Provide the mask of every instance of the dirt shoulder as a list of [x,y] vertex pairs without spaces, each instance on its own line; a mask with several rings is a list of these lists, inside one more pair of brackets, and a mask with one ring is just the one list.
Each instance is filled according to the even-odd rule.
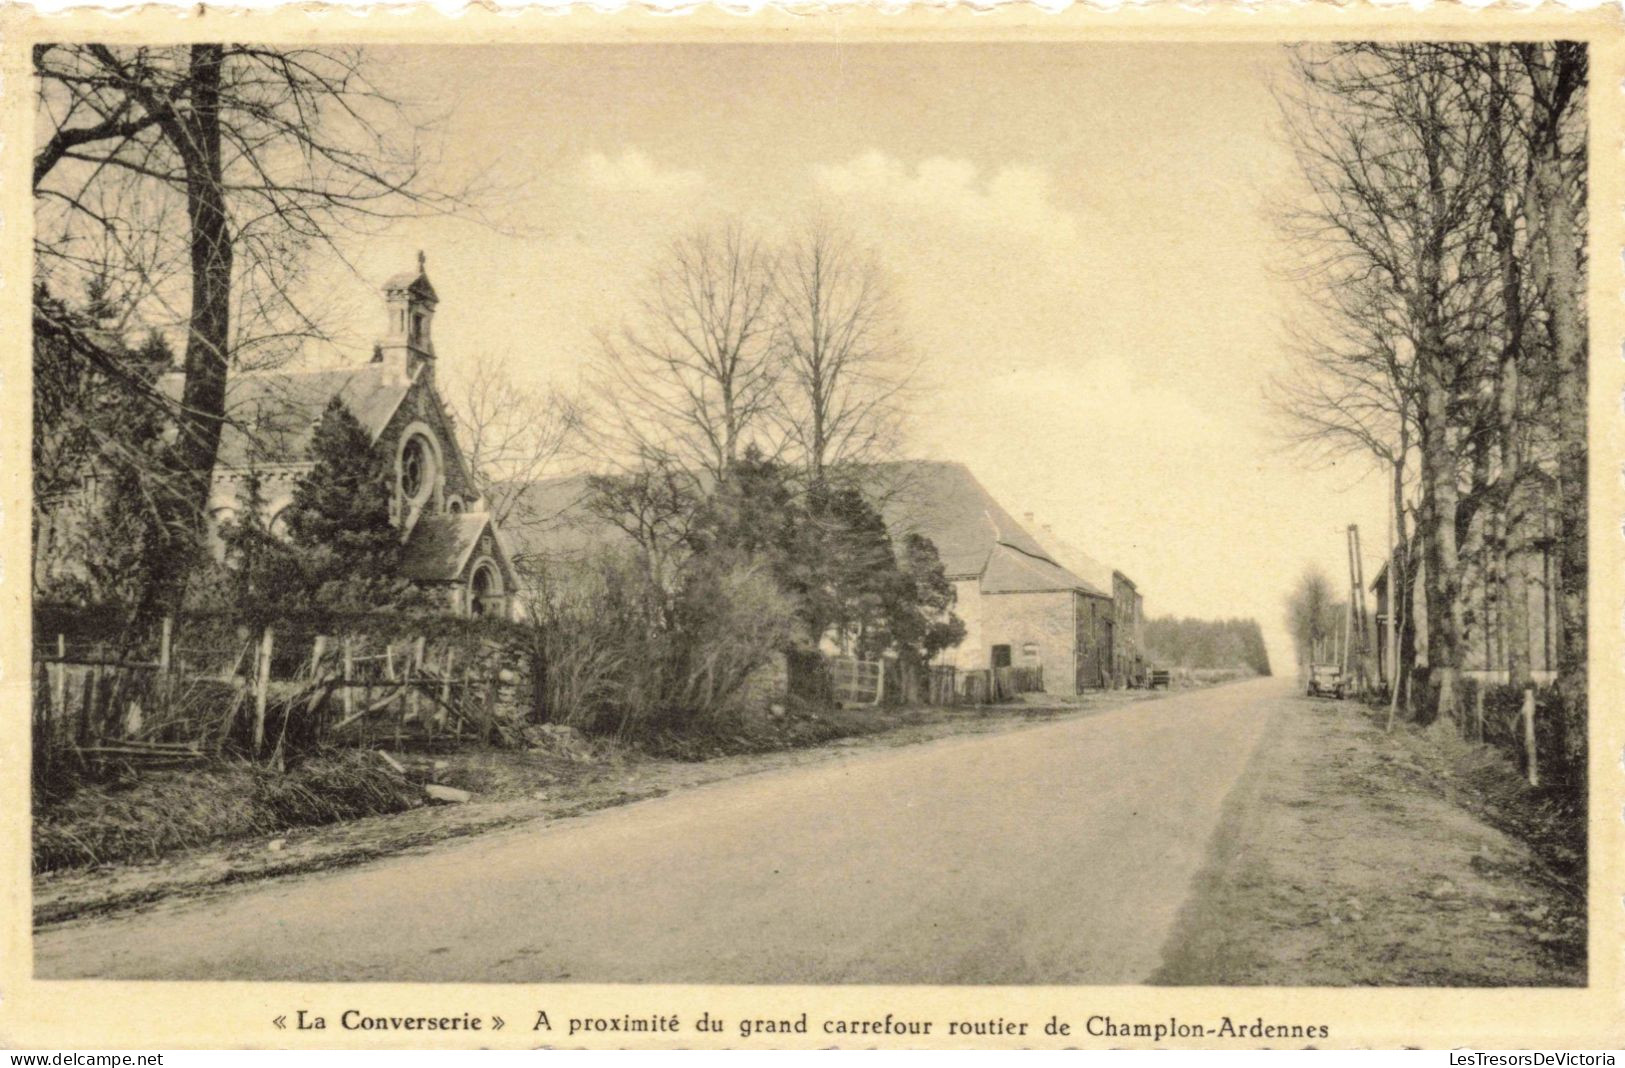
[[[1472,809],[1484,783],[1494,783],[1501,804],[1517,796],[1517,773],[1489,751],[1404,726],[1387,735],[1377,717],[1354,703],[1281,697],[1260,748],[1226,804],[1226,815],[1152,982],[1172,985],[1437,986],[1574,986],[1586,983],[1584,898],[1523,840],[1493,826]],[[1451,770],[1465,760],[1474,768],[1471,778]]]
[[653,758],[630,749],[598,745],[563,759],[557,751],[470,750],[439,755],[438,781],[471,793],[469,803],[431,806],[317,827],[298,828],[169,854],[156,860],[47,872],[34,877],[33,916],[37,928],[87,915],[127,909],[169,898],[218,892],[236,883],[321,870],[427,847],[444,840],[534,821],[562,819],[735,777],[827,761],[860,750],[919,744],[953,736],[1006,731],[1060,719],[1091,715],[1168,694],[1132,691],[1095,694],[1063,703],[1038,702],[982,708],[927,708],[875,711],[870,722],[854,721],[851,734],[813,746],[692,761]]

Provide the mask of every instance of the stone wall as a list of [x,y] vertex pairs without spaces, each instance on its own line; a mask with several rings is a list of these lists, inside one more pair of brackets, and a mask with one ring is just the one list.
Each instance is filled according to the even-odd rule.
[[986,594],[981,596],[981,654],[985,664],[990,663],[994,645],[1011,646],[1011,664],[1015,666],[1043,666],[1045,692],[1061,694],[1075,693],[1075,640],[1073,594],[1069,591]]

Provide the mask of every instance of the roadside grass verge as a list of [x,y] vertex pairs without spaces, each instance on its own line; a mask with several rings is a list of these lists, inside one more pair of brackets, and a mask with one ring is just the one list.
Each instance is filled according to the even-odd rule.
[[[220,762],[189,770],[133,772],[111,782],[87,782],[70,791],[35,796],[32,871],[52,875],[176,857],[185,851],[231,848],[237,843],[402,812],[424,805],[424,784],[431,782],[470,792],[475,808],[516,804],[571,805],[572,799],[604,796],[632,799],[647,794],[645,778],[664,766],[718,765],[884,736],[889,744],[905,744],[953,733],[991,729],[1014,720],[1037,721],[1156,696],[1142,691],[1068,700],[1028,700],[1001,706],[826,707],[792,700],[777,710],[762,709],[633,742],[576,733],[562,745],[538,732],[529,748],[436,745],[389,750],[404,775],[370,749],[331,749],[282,772],[244,762]],[[456,824],[460,818],[423,816]]]
[[209,843],[405,810],[421,803],[421,785],[408,781],[369,752],[354,750],[323,753],[284,772],[239,761],[201,768],[130,776],[108,783],[86,784],[66,796],[36,801],[31,858],[35,872],[153,858]]
[[653,736],[639,745],[650,756],[685,761],[702,761],[720,757],[755,754],[812,747],[848,737],[860,737],[923,721],[928,716],[924,710],[911,708],[860,708],[824,707],[792,699],[778,712],[757,709],[730,721],[703,724],[683,733],[666,733]]
[[[1533,874],[1577,900],[1584,901],[1587,887],[1587,824],[1585,813],[1569,802],[1564,791],[1552,787],[1531,787],[1510,756],[1491,745],[1463,738],[1448,720],[1437,720],[1423,727],[1400,723],[1393,736],[1416,763],[1413,773],[1431,788],[1494,827],[1521,840],[1530,847],[1542,866]],[[1384,710],[1372,716],[1380,721],[1387,714]]]

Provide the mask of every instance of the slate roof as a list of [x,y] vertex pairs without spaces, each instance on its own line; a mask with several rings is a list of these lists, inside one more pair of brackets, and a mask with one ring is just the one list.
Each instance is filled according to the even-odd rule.
[[623,531],[593,514],[585,506],[588,490],[588,475],[574,475],[527,483],[521,488],[503,524],[503,532],[514,560],[579,561],[606,546],[614,545],[628,538]]
[[876,465],[871,476],[889,528],[896,533],[917,532],[931,539],[937,547],[949,579],[982,578],[982,591],[992,593],[1074,589],[1099,596],[1109,596],[1098,586],[1064,567],[990,495],[965,465],[956,462],[910,461]]
[[[374,437],[383,431],[413,384],[381,362],[337,370],[301,372],[268,372],[233,375],[228,380],[226,404],[229,421],[223,429],[218,462],[226,467],[242,467],[254,463],[297,463],[307,460],[314,427],[331,399],[338,395]],[[181,395],[182,375],[169,373],[160,381],[164,391],[178,402]]]
[[[1100,587],[1063,566],[992,497],[963,463],[913,461],[874,465],[867,477],[870,493],[881,501],[881,511],[894,537],[916,532],[930,538],[937,548],[948,579],[981,578],[983,592],[1000,593],[1077,590],[1100,597],[1110,596]],[[627,535],[586,510],[587,477],[578,475],[527,484],[503,528],[515,556],[559,561],[583,559],[596,549],[615,544]]]
[[1039,535],[1049,557],[1100,590],[1114,590],[1113,569],[1102,563],[1065,540],[1046,530]]
[[404,576],[416,581],[452,581],[459,578],[481,536],[490,525],[490,514],[482,512],[463,512],[423,517],[414,525],[405,546],[402,568]]

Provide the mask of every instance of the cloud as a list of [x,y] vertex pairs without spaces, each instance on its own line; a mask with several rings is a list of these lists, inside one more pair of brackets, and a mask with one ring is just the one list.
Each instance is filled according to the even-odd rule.
[[628,147],[617,156],[612,157],[600,152],[592,152],[583,157],[576,176],[578,184],[591,190],[619,194],[674,196],[693,194],[706,184],[705,174],[698,169],[662,168],[639,149]]
[[875,149],[845,163],[814,166],[814,182],[822,192],[851,201],[864,201],[913,218],[953,223],[981,231],[1068,242],[1077,237],[1077,217],[1052,203],[1053,181],[1045,169],[1024,164],[1008,164],[985,176],[970,161],[941,157],[928,157],[912,167]]

